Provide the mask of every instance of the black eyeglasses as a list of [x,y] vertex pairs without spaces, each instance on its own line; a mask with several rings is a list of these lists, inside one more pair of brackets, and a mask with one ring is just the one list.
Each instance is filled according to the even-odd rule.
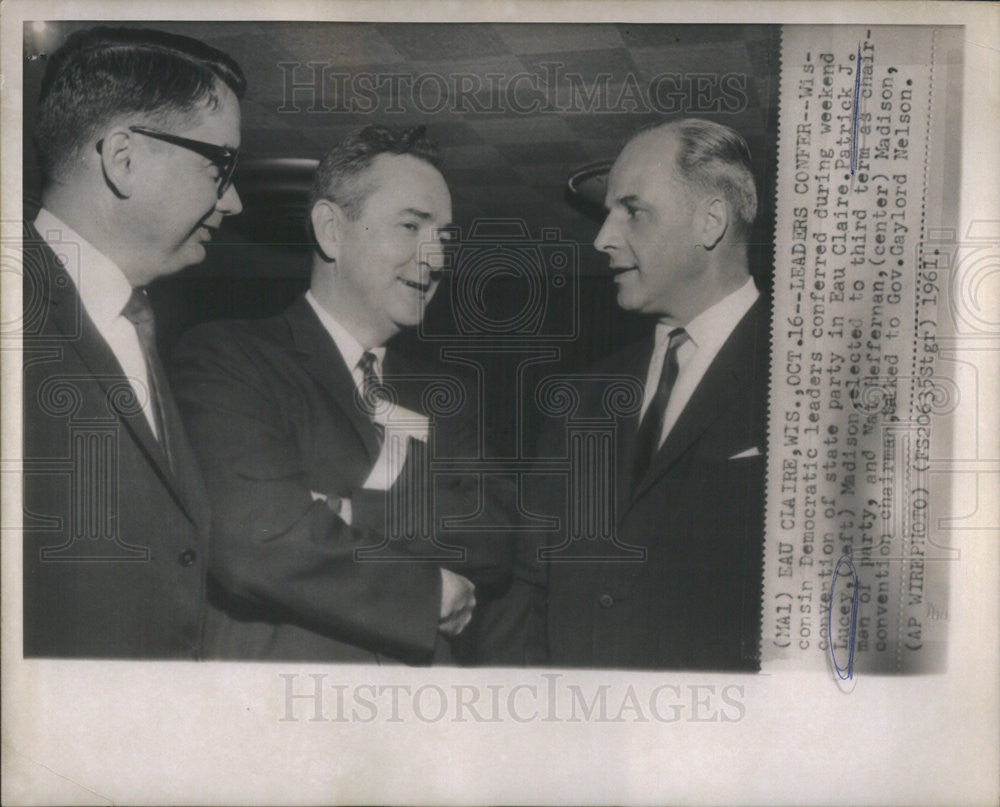
[[239,156],[240,150],[175,135],[142,126],[129,126],[130,131],[188,149],[204,157],[213,163],[219,171],[217,194],[220,200],[231,186],[234,173]]

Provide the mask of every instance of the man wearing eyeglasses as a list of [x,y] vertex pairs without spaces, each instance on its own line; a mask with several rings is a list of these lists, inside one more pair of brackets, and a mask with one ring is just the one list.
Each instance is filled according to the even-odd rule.
[[229,56],[192,39],[150,30],[97,28],[73,33],[48,62],[40,96],[34,138],[43,180],[42,209],[24,232],[24,655],[111,658],[198,658],[205,603],[207,498],[156,349],[154,318],[144,288],[158,278],[202,261],[209,241],[225,216],[241,212],[241,201],[231,182],[240,143],[240,107],[246,79]]

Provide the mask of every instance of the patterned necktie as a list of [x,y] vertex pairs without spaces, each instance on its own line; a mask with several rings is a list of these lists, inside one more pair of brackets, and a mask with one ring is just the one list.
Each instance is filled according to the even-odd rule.
[[690,338],[684,328],[675,328],[670,333],[658,384],[652,400],[640,424],[636,439],[632,479],[633,490],[637,487],[649,469],[652,459],[659,447],[664,423],[664,418],[672,389],[676,381],[679,369],[677,354],[679,348]]
[[174,468],[174,460],[171,445],[172,438],[170,420],[165,411],[167,403],[165,399],[169,392],[165,372],[159,359],[155,343],[155,328],[154,313],[144,290],[135,288],[122,312],[123,316],[131,322],[136,330],[146,365],[151,403],[159,442],[165,453],[172,472]]
[[385,433],[384,425],[373,420],[378,403],[382,400],[381,383],[376,368],[377,357],[372,353],[365,350],[357,366],[362,372],[361,404],[363,409],[375,428],[379,444],[383,444]]

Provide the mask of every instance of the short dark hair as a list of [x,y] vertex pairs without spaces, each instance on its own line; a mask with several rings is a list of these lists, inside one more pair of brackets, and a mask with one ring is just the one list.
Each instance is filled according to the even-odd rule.
[[705,192],[719,192],[725,197],[731,210],[736,216],[737,231],[743,236],[748,235],[757,213],[757,190],[751,167],[751,155],[745,139],[734,129],[712,121],[694,118],[688,118],[648,127],[639,133],[663,129],[677,134],[677,149],[675,153],[675,167],[678,177],[689,186]]
[[334,202],[343,209],[348,218],[356,220],[361,214],[365,201],[373,190],[372,184],[364,182],[364,174],[379,154],[411,155],[440,169],[441,160],[437,147],[427,139],[425,126],[412,127],[398,134],[383,126],[370,125],[341,142],[325,155],[316,172],[310,194],[308,208],[310,212],[317,202],[324,199]]
[[34,138],[35,146],[44,183],[48,184],[71,157],[84,147],[101,127],[124,115],[141,114],[160,124],[172,116],[192,116],[202,108],[213,109],[218,106],[220,81],[242,99],[246,89],[246,80],[238,63],[226,54],[197,40],[156,30],[98,27],[73,33],[49,60],[42,82]]

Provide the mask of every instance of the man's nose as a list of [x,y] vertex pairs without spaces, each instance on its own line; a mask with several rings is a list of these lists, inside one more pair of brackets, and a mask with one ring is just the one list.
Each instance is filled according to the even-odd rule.
[[239,195],[236,189],[235,184],[231,184],[221,198],[217,202],[216,209],[224,215],[237,215],[244,209]]
[[445,268],[447,261],[446,252],[444,248],[431,246],[425,249],[423,253],[423,259],[432,270],[441,270]]
[[609,253],[617,248],[617,238],[615,225],[610,214],[606,217],[602,226],[595,239],[594,245],[597,250]]

